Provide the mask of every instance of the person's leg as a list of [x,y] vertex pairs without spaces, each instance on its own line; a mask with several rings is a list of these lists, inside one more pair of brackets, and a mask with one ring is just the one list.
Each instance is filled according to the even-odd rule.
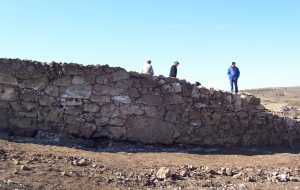
[[230,79],[231,92],[232,94],[234,92],[233,85],[233,81],[234,80]]
[[234,80],[235,92],[237,95],[238,91],[238,87],[237,80]]

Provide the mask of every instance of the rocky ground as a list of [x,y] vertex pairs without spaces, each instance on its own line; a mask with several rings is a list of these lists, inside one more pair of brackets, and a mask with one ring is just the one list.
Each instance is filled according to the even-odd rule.
[[[17,189],[93,189],[127,189],[172,189],[176,190],[183,189],[300,189],[300,150],[284,148],[221,148],[187,147],[181,145],[167,146],[154,146],[125,142],[116,142],[108,140],[98,141],[89,141],[68,136],[39,132],[34,138],[14,137],[4,133],[0,133],[0,190]],[[280,113],[280,107],[292,106],[297,111],[300,102],[297,88],[291,89],[251,90],[247,91],[260,97],[264,105],[272,111]],[[286,111],[286,115],[291,113]]]
[[40,133],[34,138],[8,137],[3,133],[0,142],[0,189],[128,189],[236,189],[300,189],[300,150],[282,149],[262,149],[250,148],[244,149],[186,147],[179,145],[171,147],[155,146],[127,143],[123,143],[106,140],[102,142],[87,141],[78,139],[73,139],[60,135]]

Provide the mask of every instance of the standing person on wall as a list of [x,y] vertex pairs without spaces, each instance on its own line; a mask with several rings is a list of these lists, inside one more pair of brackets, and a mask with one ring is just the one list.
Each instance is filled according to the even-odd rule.
[[169,77],[176,78],[177,76],[177,68],[179,64],[178,60],[177,62],[176,60],[173,65],[171,67]]
[[151,60],[148,60],[147,63],[144,64],[142,69],[142,73],[153,75],[154,75],[154,73],[153,68],[151,64]]
[[238,92],[238,84],[237,84],[239,76],[240,76],[240,72],[238,68],[237,66],[236,68],[236,63],[234,62],[232,62],[232,64],[229,68],[227,74],[229,78],[230,82],[231,89],[231,93],[235,92],[236,95]]

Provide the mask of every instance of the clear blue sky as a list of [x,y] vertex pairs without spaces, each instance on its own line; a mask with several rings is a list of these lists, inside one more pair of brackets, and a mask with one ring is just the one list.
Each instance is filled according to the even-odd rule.
[[142,66],[148,58],[152,60],[155,73],[167,76],[173,61],[177,60],[181,63],[178,68],[178,77],[192,82],[199,81],[205,86],[228,90],[229,84],[226,73],[232,61],[236,62],[241,72],[239,83],[240,89],[264,87],[293,86],[300,86],[300,0],[295,0],[0,0],[0,57],[28,59],[44,61],[74,62],[84,64],[107,64],[111,66],[120,66],[132,71],[141,71]]

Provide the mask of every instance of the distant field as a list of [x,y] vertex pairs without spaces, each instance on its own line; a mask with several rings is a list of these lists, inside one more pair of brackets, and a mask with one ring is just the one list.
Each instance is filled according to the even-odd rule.
[[282,87],[280,88],[269,88],[253,89],[245,90],[241,91],[244,92],[252,94],[260,98],[261,98],[261,103],[268,109],[275,112],[283,112],[283,113],[296,119],[300,119],[300,87]]

